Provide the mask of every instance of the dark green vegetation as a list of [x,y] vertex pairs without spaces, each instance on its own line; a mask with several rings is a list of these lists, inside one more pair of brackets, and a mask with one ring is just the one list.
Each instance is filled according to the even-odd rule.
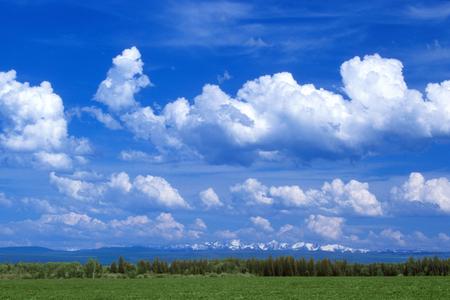
[[127,262],[121,256],[118,261],[108,266],[103,266],[95,260],[91,259],[86,264],[74,263],[28,263],[0,264],[0,279],[45,279],[68,278],[143,278],[151,276],[166,274],[175,275],[209,275],[232,274],[263,276],[400,276],[446,276],[450,274],[450,259],[426,258],[416,260],[412,258],[402,263],[372,263],[368,264],[348,263],[344,261],[332,261],[328,259],[317,260],[295,259],[291,257],[283,257],[263,259],[234,259],[212,260],[176,260],[169,263],[156,259],[152,261],[146,260],[141,260],[134,264]]
[[208,276],[166,276],[132,280],[128,279],[104,279],[86,280],[80,279],[56,280],[0,280],[0,299],[309,299],[448,299],[450,294],[450,277],[444,277],[301,277],[264,277],[232,275],[214,277]]

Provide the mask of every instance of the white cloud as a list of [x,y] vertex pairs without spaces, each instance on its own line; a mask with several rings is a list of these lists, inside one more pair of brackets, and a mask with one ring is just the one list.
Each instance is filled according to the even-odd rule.
[[52,150],[61,148],[67,138],[67,125],[64,115],[64,107],[61,98],[53,92],[50,82],[43,81],[41,85],[32,87],[27,83],[21,83],[16,80],[16,71],[9,71],[8,73],[0,72],[0,112],[3,118],[3,132],[0,136],[1,143],[7,148],[16,151],[21,151]]
[[139,138],[149,140],[161,151],[174,151],[199,157],[214,163],[236,163],[247,164],[261,158],[260,153],[275,153],[279,156],[303,160],[318,158],[334,159],[339,158],[353,158],[380,152],[388,152],[436,137],[448,137],[450,133],[450,110],[447,104],[450,94],[450,81],[428,85],[425,96],[418,91],[407,88],[402,72],[403,66],[399,60],[383,58],[376,54],[362,58],[356,57],[342,64],[341,73],[348,100],[339,94],[318,88],[311,84],[298,84],[290,73],[279,73],[272,76],[264,76],[244,84],[235,97],[227,95],[217,85],[205,85],[201,94],[194,98],[192,105],[184,97],[168,104],[158,115],[149,107],[141,107],[128,111],[120,117],[127,124],[127,128]]
[[397,230],[393,230],[389,228],[388,229],[384,229],[384,230],[380,232],[380,236],[393,241],[397,244],[401,246],[404,246],[406,243],[404,239],[404,235],[399,231]]
[[79,200],[91,200],[102,196],[105,191],[105,187],[102,185],[96,185],[96,184],[80,180],[72,179],[65,177],[56,176],[55,172],[50,172],[50,183],[56,186],[59,192],[71,198]]
[[273,230],[270,221],[262,217],[258,216],[254,217],[251,217],[250,219],[253,224],[259,228],[267,232],[272,232]]
[[438,234],[438,238],[443,241],[450,241],[450,237],[446,234],[441,232],[441,233]]
[[306,221],[307,228],[313,232],[325,238],[335,240],[342,236],[342,227],[345,221],[343,218],[337,217],[329,217],[321,215],[310,215]]
[[199,218],[196,218],[194,224],[193,223],[193,228],[199,230],[206,230],[207,228],[207,226],[203,220]]
[[226,81],[231,79],[232,77],[229,73],[229,72],[225,70],[226,71],[222,74],[224,75],[218,75],[217,78],[218,83],[221,84]]
[[407,181],[400,187],[394,187],[391,192],[393,196],[393,198],[399,201],[404,201],[414,203],[428,204],[433,206],[445,213],[450,213],[450,183],[448,179],[444,177],[425,180],[424,176],[420,173],[414,172],[410,174],[410,175]]
[[218,207],[222,207],[223,205],[218,196],[212,188],[207,188],[209,189],[204,190],[199,193],[200,200],[201,200],[203,205],[208,209]]
[[155,239],[176,240],[188,238],[190,233],[185,230],[184,225],[176,221],[174,217],[169,213],[160,213],[154,220],[145,215],[131,215],[121,219],[103,220],[90,216],[84,213],[72,212],[62,213],[44,214],[39,218],[7,223],[0,226],[5,233],[18,235],[22,238],[27,239],[38,239],[41,243],[45,243],[54,247],[60,245],[79,245],[84,242],[84,248],[94,246],[94,242],[100,242],[104,245],[139,244],[146,243],[154,243]]
[[183,237],[184,231],[184,225],[180,223],[177,222],[170,213],[161,213],[156,219],[155,229],[156,229],[159,234],[163,237],[167,239],[179,239]]
[[244,200],[248,205],[270,205],[274,202],[272,198],[268,197],[267,192],[268,194],[268,188],[262,184],[256,179],[252,178],[248,178],[245,182],[241,184],[237,184],[231,187],[230,190],[234,197],[240,200]]
[[95,218],[93,218],[85,214],[81,214],[73,212],[68,213],[59,215],[55,214],[51,215],[51,214],[41,216],[38,222],[42,224],[47,224],[51,223],[56,224],[61,224],[71,226],[78,226],[88,228],[104,227],[105,223]]
[[124,172],[119,172],[121,173],[115,173],[111,175],[110,181],[108,184],[111,188],[116,189],[118,189],[125,193],[129,193],[132,188],[133,187],[130,181],[128,174]]
[[143,75],[143,64],[140,53],[136,47],[124,50],[120,56],[119,55],[113,59],[113,66],[108,72],[107,77],[100,85],[94,98],[96,100],[108,106],[109,109],[113,111],[119,111],[125,109],[129,109],[137,105],[134,96],[141,88],[148,86],[150,82],[147,76]]
[[174,207],[189,208],[188,204],[180,195],[177,189],[173,188],[164,178],[150,175],[144,176],[139,175],[135,179],[133,183],[134,188],[139,191],[146,195],[150,200],[154,201],[159,204],[168,207]]
[[63,169],[61,170],[67,169],[71,169],[72,167],[72,160],[69,156],[64,153],[50,153],[43,151],[41,151],[34,154],[39,163],[44,164],[42,165],[50,167],[53,169]]
[[310,200],[299,186],[281,186],[277,187],[273,186],[270,189],[270,195],[273,197],[279,198],[285,206],[292,206],[296,207],[308,205],[310,204]]
[[120,205],[132,205],[137,196],[143,198],[146,203],[154,204],[170,208],[190,208],[189,204],[182,198],[177,189],[173,188],[164,178],[150,175],[145,176],[139,175],[132,181],[127,173],[123,172],[117,173],[113,173],[110,177],[109,181],[98,181],[91,182],[87,180],[82,180],[59,176],[58,177],[53,171],[50,175],[50,182],[57,187],[59,192],[71,198],[79,200],[93,200],[97,201],[104,200],[109,201],[115,198],[114,190],[118,190],[122,193]]
[[376,198],[369,190],[369,185],[355,180],[350,180],[347,184],[339,179],[334,179],[331,183],[325,182],[320,190],[314,189],[310,189],[305,192],[297,185],[291,186],[273,186],[269,188],[257,180],[249,177],[244,183],[232,186],[230,190],[234,198],[245,201],[247,204],[258,205],[267,205],[278,204],[285,207],[293,207],[316,208],[336,213],[350,211],[358,215],[375,216],[379,216],[383,214],[381,203]]
[[278,232],[278,235],[282,236],[283,235],[295,229],[296,228],[292,225],[290,224],[286,224],[281,227],[280,228]]
[[121,220],[117,220],[115,219],[109,222],[113,228],[120,228],[127,227],[131,226],[131,227],[139,225],[139,226],[144,225],[148,225],[152,222],[151,221],[147,216],[143,215],[139,216],[130,216],[125,219]]
[[237,233],[233,232],[229,230],[219,230],[221,231],[217,231],[216,234],[219,238],[227,240],[232,239],[234,239],[238,237]]
[[163,157],[161,155],[153,156],[141,151],[135,150],[124,150],[120,152],[119,157],[121,159],[125,161],[146,162],[161,162],[163,161]]
[[103,124],[108,128],[114,130],[122,129],[122,127],[120,123],[113,117],[109,114],[108,113],[104,113],[101,109],[94,107],[83,107],[81,110],[84,112],[88,113],[96,119],[101,123]]
[[373,194],[369,192],[369,187],[368,183],[362,183],[355,180],[350,180],[346,185],[341,179],[335,179],[330,183],[326,182],[322,187],[321,190],[310,190],[306,193],[312,200],[310,201],[316,201],[325,205],[330,205],[330,204],[340,210],[349,208],[355,212],[356,214],[370,216],[378,216],[383,214],[381,205]]
[[46,81],[37,86],[31,86],[28,82],[22,83],[16,80],[16,72],[14,70],[7,72],[0,72],[0,114],[2,121],[2,128],[0,132],[0,147],[4,148],[8,153],[17,155],[31,153],[39,164],[54,169],[62,169],[71,168],[72,160],[68,155],[79,155],[86,154],[90,144],[84,139],[79,140],[68,136],[67,123],[64,112],[64,107],[62,99],[54,93],[51,84]]
[[0,192],[0,206],[9,207],[12,205],[12,201],[7,197],[6,196],[4,193]]

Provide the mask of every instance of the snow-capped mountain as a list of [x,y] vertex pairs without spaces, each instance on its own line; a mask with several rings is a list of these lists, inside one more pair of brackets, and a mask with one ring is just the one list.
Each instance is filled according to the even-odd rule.
[[280,242],[273,240],[266,243],[261,242],[257,243],[244,243],[237,239],[235,239],[225,243],[217,242],[209,242],[190,244],[186,244],[171,246],[168,248],[173,249],[188,249],[197,251],[202,250],[230,250],[234,251],[245,250],[266,251],[270,250],[275,251],[281,250],[302,251],[313,251],[334,252],[338,252],[345,253],[343,252],[358,253],[366,253],[370,251],[366,249],[356,249],[337,244],[318,245],[313,243],[301,242],[292,243]]

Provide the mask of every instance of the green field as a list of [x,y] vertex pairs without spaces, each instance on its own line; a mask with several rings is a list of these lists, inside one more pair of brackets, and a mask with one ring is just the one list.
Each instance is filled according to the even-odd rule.
[[170,277],[139,279],[97,279],[93,280],[83,279],[0,280],[0,299],[450,299],[450,277],[321,277],[252,277],[240,276],[206,277]]

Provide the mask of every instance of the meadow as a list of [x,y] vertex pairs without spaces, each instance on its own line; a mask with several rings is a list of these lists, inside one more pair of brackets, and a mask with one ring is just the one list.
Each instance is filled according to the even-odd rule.
[[261,277],[246,275],[198,276],[178,276],[171,275],[137,279],[68,279],[0,280],[0,299],[147,299],[294,299],[450,299],[450,277],[428,276],[407,277],[403,276],[389,277]]

